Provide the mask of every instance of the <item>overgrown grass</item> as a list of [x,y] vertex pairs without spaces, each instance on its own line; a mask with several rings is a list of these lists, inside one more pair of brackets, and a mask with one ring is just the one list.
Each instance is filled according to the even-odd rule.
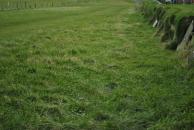
[[193,128],[194,114],[193,110],[194,104],[194,89],[193,70],[188,71],[184,69],[177,63],[176,54],[170,51],[164,50],[159,43],[159,38],[153,36],[154,31],[142,16],[134,11],[132,3],[122,0],[108,0],[82,6],[71,7],[49,8],[29,10],[9,11],[0,12],[0,120],[0,129],[54,129],[77,130],[130,130],[159,129],[183,129],[188,130]]

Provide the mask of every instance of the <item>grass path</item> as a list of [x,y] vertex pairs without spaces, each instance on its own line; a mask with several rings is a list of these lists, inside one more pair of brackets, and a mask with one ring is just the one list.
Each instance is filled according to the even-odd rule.
[[38,9],[34,10],[6,11],[0,13],[0,110],[0,129],[37,129],[96,130],[141,130],[149,128],[152,129],[189,129],[193,127],[193,101],[194,95],[192,90],[194,89],[193,72],[181,68],[177,61],[175,53],[163,49],[158,38],[153,37],[154,30],[147,24],[142,16],[134,10],[134,4],[125,0],[107,0],[83,6]]

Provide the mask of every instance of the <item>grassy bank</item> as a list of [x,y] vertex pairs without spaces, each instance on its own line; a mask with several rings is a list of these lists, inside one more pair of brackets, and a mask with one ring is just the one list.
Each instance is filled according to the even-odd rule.
[[194,5],[192,4],[168,4],[169,5],[163,4],[158,4],[157,2],[145,0],[143,4],[142,9],[143,12],[146,17],[149,18],[150,23],[152,23],[153,24],[156,19],[161,23],[158,26],[159,29],[157,34],[159,34],[161,38],[161,41],[167,43],[165,46],[167,48],[175,50],[177,47],[181,42],[185,34],[188,27],[192,20],[194,20],[194,10],[193,12]]
[[184,69],[177,63],[176,54],[171,51],[163,49],[159,43],[159,37],[153,37],[154,30],[147,23],[143,16],[135,11],[133,3],[125,0],[105,0],[79,6],[75,6],[52,8],[43,8],[30,10],[8,11],[0,12],[0,121],[0,129],[39,129],[92,130],[130,130],[161,129],[183,129],[188,130],[193,128],[194,114],[193,110],[194,102],[194,74],[192,70],[188,71]]

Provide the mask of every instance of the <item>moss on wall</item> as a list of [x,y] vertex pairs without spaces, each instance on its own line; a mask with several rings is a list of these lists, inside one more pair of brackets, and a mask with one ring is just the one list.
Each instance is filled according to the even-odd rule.
[[157,19],[159,22],[157,26],[158,28],[157,35],[160,35],[161,39],[161,41],[165,43],[165,47],[169,49],[176,50],[177,47],[181,42],[185,34],[188,27],[192,20],[194,20],[194,9],[193,11],[194,6],[192,5],[176,5],[168,4],[170,5],[159,4],[156,2],[148,0],[145,0],[142,5],[141,8],[141,10],[143,14],[146,18],[148,18],[150,24],[151,24]]

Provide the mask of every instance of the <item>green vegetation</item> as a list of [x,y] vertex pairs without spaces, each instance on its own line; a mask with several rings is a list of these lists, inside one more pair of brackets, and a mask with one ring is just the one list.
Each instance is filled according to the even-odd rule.
[[148,17],[150,22],[153,23],[155,19],[159,20],[160,24],[159,25],[159,29],[158,33],[159,33],[161,37],[161,41],[165,41],[166,45],[165,44],[166,48],[173,49],[175,50],[182,40],[188,27],[192,20],[194,20],[194,9],[193,11],[194,5],[190,4],[170,4],[166,5],[162,4],[159,4],[153,1],[147,0],[143,3],[142,10],[145,16]]
[[[91,2],[93,3],[98,1],[96,0],[0,0],[0,10],[12,10],[25,9],[34,8],[51,7],[57,7],[72,6],[79,5],[83,4],[82,5],[86,3],[91,3]],[[97,0],[100,1],[102,0]]]
[[133,3],[126,0],[104,0],[73,6],[63,7],[5,11],[0,12],[0,121],[0,129],[26,129],[31,130],[35,129],[46,130],[54,129],[75,130],[143,130],[147,129],[182,130],[191,130],[194,126],[194,71],[184,69],[177,63],[176,54],[171,51],[163,49],[159,43],[159,37],[153,37],[154,30],[147,23],[143,16],[135,11]]

